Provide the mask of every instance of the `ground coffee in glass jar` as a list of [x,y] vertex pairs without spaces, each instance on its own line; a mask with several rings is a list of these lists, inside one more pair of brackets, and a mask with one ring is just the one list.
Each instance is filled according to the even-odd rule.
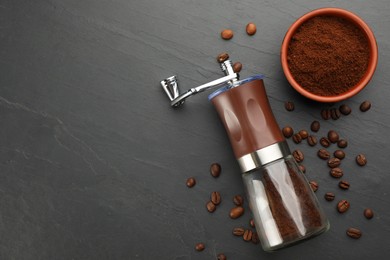
[[312,93],[322,96],[331,96],[340,94],[347,91],[358,83],[364,75],[367,69],[370,56],[369,44],[367,39],[361,30],[354,24],[346,19],[334,16],[317,16],[305,22],[301,25],[293,36],[288,48],[287,60],[289,68],[293,77],[303,88]]

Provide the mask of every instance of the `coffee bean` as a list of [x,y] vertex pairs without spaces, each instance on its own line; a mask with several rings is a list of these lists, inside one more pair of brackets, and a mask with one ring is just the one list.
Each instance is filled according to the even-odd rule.
[[250,219],[250,223],[249,221],[250,226],[254,228],[255,227],[254,220],[252,219]]
[[340,159],[336,158],[332,158],[328,160],[328,163],[327,163],[330,168],[333,168],[338,167],[341,163]]
[[186,182],[187,187],[191,188],[195,186],[196,182],[195,178],[191,177],[192,178],[188,178]]
[[320,140],[320,144],[324,147],[326,148],[330,146],[330,142],[328,138],[324,137],[323,136]]
[[331,113],[331,117],[334,121],[335,120],[339,119],[341,115],[338,109],[334,108],[333,107],[330,111]]
[[318,183],[314,181],[310,181],[309,183],[313,191],[316,192],[317,191],[319,187]]
[[288,111],[293,111],[295,108],[294,103],[290,101],[286,101],[285,104],[285,109]]
[[334,193],[328,192],[324,195],[325,200],[329,201],[333,201],[335,198],[335,197]]
[[299,163],[303,161],[304,159],[304,154],[299,150],[295,150],[292,154],[294,158],[296,161],[297,162]]
[[233,201],[236,206],[242,206],[243,204],[243,197],[240,195],[236,195],[233,197]]
[[219,192],[214,191],[214,192],[211,193],[211,200],[213,204],[218,205],[220,204],[221,200],[221,196]]
[[252,241],[253,244],[259,244],[260,240],[259,242],[259,238],[257,232],[253,232],[251,241]]
[[235,62],[233,65],[233,70],[235,73],[239,73],[242,69],[242,63],[238,62]]
[[246,30],[247,34],[251,36],[255,34],[257,30],[256,25],[253,23],[248,23],[246,27]]
[[301,130],[300,129],[299,134],[302,138],[302,139],[306,139],[308,136],[309,135],[307,131],[305,130]]
[[333,130],[330,130],[328,133],[328,138],[331,143],[335,143],[339,140],[339,136],[337,132]]
[[349,115],[351,112],[351,108],[348,106],[344,104],[342,104],[341,106],[340,104],[339,110],[341,113],[341,114],[345,115]]
[[339,187],[342,189],[346,190],[349,189],[350,185],[347,181],[343,180],[342,179],[339,183]]
[[199,251],[203,251],[205,248],[205,244],[203,243],[197,243],[195,246],[195,250],[201,252]]
[[239,206],[232,208],[229,214],[230,218],[235,219],[236,219],[243,215],[244,213],[244,208],[240,206]]
[[221,170],[221,165],[217,163],[212,163],[210,167],[210,174],[214,177],[216,178],[220,176]]
[[319,149],[317,153],[318,157],[324,160],[326,160],[330,158],[330,153],[325,149]]
[[371,103],[369,101],[365,101],[361,103],[360,108],[361,111],[364,112],[368,111],[371,107]]
[[359,229],[353,228],[348,228],[346,232],[346,234],[350,237],[355,239],[359,239],[362,235],[362,233]]
[[310,129],[311,127],[311,131],[316,132],[318,132],[320,128],[320,122],[318,121],[313,121],[311,124]]
[[294,134],[292,137],[292,138],[294,142],[294,143],[298,144],[301,143],[302,139],[302,137],[297,133],[298,134]]
[[217,60],[219,63],[223,63],[225,61],[229,59],[229,54],[225,52],[222,53],[221,53],[217,56]]
[[359,166],[365,166],[367,164],[367,160],[365,156],[362,154],[360,154],[356,156],[356,161]]
[[343,170],[337,167],[330,170],[330,175],[335,178],[341,178],[343,175]]
[[340,139],[337,143],[338,147],[341,148],[346,148],[348,146],[348,142],[344,139]]
[[350,203],[346,200],[342,200],[338,202],[337,207],[338,212],[342,213],[346,212],[349,208],[350,207]]
[[333,156],[341,160],[345,158],[345,152],[341,150],[336,150],[333,155],[335,155]]
[[210,202],[207,202],[206,207],[208,211],[208,212],[212,213],[216,210],[216,206],[212,201],[208,201]]
[[291,128],[293,127],[287,126],[283,128],[282,131],[283,135],[287,138],[291,137],[294,133],[293,129]]
[[317,138],[315,136],[311,135],[309,137],[308,135],[307,142],[310,146],[315,146],[317,143]]
[[306,173],[306,169],[304,165],[303,166],[302,164],[298,166],[300,171],[303,173]]
[[244,234],[245,230],[244,228],[240,227],[235,227],[232,232],[234,234],[232,235],[238,236],[242,236]]
[[221,37],[225,40],[231,40],[229,39],[233,38],[234,34],[232,30],[228,29],[224,29],[226,30],[221,31]]
[[329,120],[331,118],[331,114],[329,109],[323,109],[321,112],[321,117],[325,120]]
[[364,211],[364,216],[368,219],[369,219],[373,218],[374,214],[372,210],[368,208],[367,207]]
[[253,233],[252,231],[247,229],[247,231],[246,229],[243,235],[243,240],[247,242],[251,241]]
[[217,260],[227,260],[227,257],[222,253],[221,253],[217,255]]

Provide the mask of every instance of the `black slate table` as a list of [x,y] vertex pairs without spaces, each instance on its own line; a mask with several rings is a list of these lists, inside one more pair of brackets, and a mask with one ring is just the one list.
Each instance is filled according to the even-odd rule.
[[[390,64],[389,5],[387,1],[326,1],[182,0],[66,0],[0,0],[0,259],[214,259],[221,251],[230,259],[389,259],[390,212],[389,133]],[[360,94],[344,102],[354,109],[352,114],[335,121],[323,121],[319,137],[332,128],[349,141],[346,158],[343,162],[345,177],[352,184],[349,191],[341,191],[337,186],[337,181],[329,176],[327,166],[315,156],[317,149],[304,144],[298,146],[288,141],[292,149],[300,148],[304,153],[308,179],[317,181],[321,187],[316,193],[331,222],[331,230],[317,238],[272,254],[263,252],[260,246],[245,242],[230,233],[234,226],[249,226],[250,211],[238,220],[229,219],[228,212],[233,205],[231,197],[244,192],[240,174],[223,127],[205,94],[190,98],[181,110],[172,110],[159,84],[160,79],[177,74],[183,90],[194,87],[222,76],[214,57],[226,50],[233,60],[243,62],[242,78],[259,73],[266,75],[265,82],[272,109],[281,126],[290,124],[296,129],[308,129],[312,120],[320,120],[321,109],[342,104],[321,104],[304,99],[289,86],[281,69],[279,53],[284,34],[293,21],[310,10],[329,6],[345,8],[361,16],[369,25],[376,36],[379,50],[379,62],[373,79]],[[223,202],[213,214],[206,212],[205,205],[214,189],[221,192]],[[341,216],[335,209],[337,200],[346,197],[351,203],[351,209]],[[212,162],[219,162],[224,170],[217,180],[210,176],[209,167]],[[362,229],[363,235],[358,241],[347,237],[345,231],[350,226]],[[218,35],[223,28],[232,28],[236,34],[231,41],[223,41]],[[368,157],[368,164],[362,168],[355,164],[353,157],[362,152]],[[244,33],[248,22],[256,23],[259,31],[251,38]],[[358,108],[364,99],[372,102],[372,109],[363,114]],[[375,215],[371,220],[365,219],[362,212],[367,207],[374,209]],[[192,176],[197,179],[197,185],[190,190],[185,186],[186,179]],[[296,110],[288,113],[283,107],[286,100],[295,102]],[[326,202],[322,196],[329,191],[336,192],[336,201]],[[206,250],[197,253],[193,248],[197,242],[205,242]]]

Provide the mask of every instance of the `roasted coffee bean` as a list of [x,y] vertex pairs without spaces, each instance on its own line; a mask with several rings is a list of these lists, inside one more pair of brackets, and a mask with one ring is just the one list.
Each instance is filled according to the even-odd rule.
[[219,63],[223,63],[225,61],[229,59],[229,54],[225,52],[222,53],[221,53],[217,56],[217,60]]
[[334,121],[335,120],[339,119],[341,115],[339,110],[335,108],[333,108],[329,111],[331,112],[331,117]]
[[251,241],[252,241],[253,244],[259,244],[260,240],[259,242],[259,238],[257,232],[253,232]]
[[350,203],[346,200],[342,200],[338,202],[337,207],[338,212],[342,213],[346,212],[349,208],[350,207]]
[[350,185],[347,181],[343,180],[342,179],[339,183],[339,187],[342,189],[346,190],[349,189]]
[[330,142],[328,138],[324,137],[323,136],[320,140],[320,144],[324,147],[326,148],[330,146]]
[[197,243],[195,246],[195,250],[198,251],[203,251],[205,248],[205,244],[203,243]]
[[217,260],[227,260],[227,256],[226,258],[225,254],[221,253],[217,255]]
[[244,208],[240,206],[239,206],[232,208],[229,214],[230,218],[235,219],[236,219],[243,215],[244,213]]
[[330,130],[328,133],[328,138],[331,143],[335,143],[339,140],[339,136],[337,132],[333,130]]
[[340,139],[337,143],[338,147],[341,148],[346,148],[348,146],[348,142],[344,139]]
[[191,188],[195,186],[196,182],[195,178],[191,177],[192,178],[188,178],[186,182],[187,187]]
[[325,149],[319,149],[317,153],[318,157],[324,160],[326,160],[330,158],[330,153]]
[[298,144],[301,143],[302,139],[302,137],[297,133],[298,134],[294,134],[292,137],[292,138],[294,142],[294,143]]
[[330,168],[333,168],[338,167],[341,163],[340,159],[336,158],[332,158],[328,160],[328,163],[327,163]]
[[217,163],[212,163],[210,167],[210,173],[212,176],[216,178],[219,177],[219,176],[221,172],[221,165]]
[[367,164],[367,160],[366,157],[362,154],[360,154],[356,156],[356,161],[359,166],[363,166]]
[[244,228],[240,227],[235,227],[232,232],[234,234],[232,235],[238,236],[242,236],[244,234],[245,230]]
[[246,27],[246,30],[247,34],[251,36],[255,34],[257,30],[256,25],[253,23],[248,23]]
[[364,210],[364,216],[368,219],[369,219],[373,218],[374,214],[372,210],[368,208]]
[[359,239],[362,235],[362,233],[359,229],[355,228],[348,228],[346,232],[346,234],[350,237],[355,239]]
[[325,200],[329,201],[333,201],[335,198],[335,197],[334,193],[328,192],[324,195]]
[[220,204],[221,200],[221,196],[219,192],[215,191],[211,193],[211,200],[213,204],[218,205]]
[[351,108],[348,106],[344,104],[342,104],[341,106],[340,104],[339,110],[341,113],[341,114],[345,115],[349,115],[351,112]]
[[232,30],[228,29],[224,29],[226,30],[221,31],[221,35],[222,39],[227,40],[231,40],[229,39],[233,38],[234,34]]
[[208,212],[212,213],[216,210],[216,206],[212,201],[208,201],[210,202],[207,202],[206,207],[208,211]]
[[254,228],[255,227],[254,220],[252,219],[250,219],[250,223],[249,221],[250,226]]
[[300,129],[299,134],[302,138],[302,139],[306,139],[308,136],[309,135],[307,131],[305,130],[301,130]]
[[313,191],[316,192],[317,191],[319,187],[318,183],[314,181],[310,181],[309,183]]
[[335,178],[341,178],[343,175],[343,170],[337,167],[330,170],[330,175]]
[[321,112],[321,117],[325,120],[329,120],[331,118],[331,114],[329,109],[323,109]]
[[294,150],[292,154],[293,156],[296,161],[297,162],[299,163],[303,161],[304,159],[304,154],[299,150]]
[[233,201],[236,206],[242,206],[243,204],[243,200],[244,200],[242,196],[240,195],[236,195],[233,197]]
[[233,70],[235,73],[239,73],[242,69],[242,63],[240,62],[235,62],[233,65]]
[[292,111],[296,108],[295,107],[294,103],[290,101],[286,101],[285,104],[285,109],[288,111]]
[[318,132],[320,128],[320,122],[318,121],[313,121],[311,124],[311,131],[316,132]]
[[247,229],[247,231],[246,229],[243,235],[243,240],[247,242],[251,241],[253,233],[252,231]]
[[368,111],[371,107],[371,103],[369,101],[365,101],[361,103],[360,108],[361,111],[364,112]]
[[341,160],[345,158],[345,152],[341,150],[336,150],[333,155],[335,155],[333,156]]
[[293,127],[287,126],[283,128],[282,131],[283,135],[287,138],[291,137],[294,133],[293,129],[291,128]]
[[303,173],[306,173],[306,169],[304,165],[303,166],[302,164],[298,166],[300,171]]
[[307,137],[307,143],[311,146],[315,146],[317,143],[317,138],[315,136],[311,135]]

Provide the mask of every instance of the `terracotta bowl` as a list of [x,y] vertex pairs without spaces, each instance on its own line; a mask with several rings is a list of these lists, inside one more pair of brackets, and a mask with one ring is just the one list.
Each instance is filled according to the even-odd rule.
[[[356,15],[346,10],[338,8],[320,8],[312,11],[302,16],[291,25],[286,34],[281,47],[281,62],[284,73],[288,81],[294,89],[304,96],[310,99],[321,102],[336,102],[344,100],[355,95],[363,89],[368,83],[372,77],[376,68],[378,56],[377,44],[373,33],[366,23]],[[305,22],[316,16],[338,16],[350,21],[363,31],[368,40],[370,51],[370,56],[367,70],[361,80],[347,91],[341,94],[333,96],[322,96],[309,92],[297,83],[292,75],[288,66],[287,57],[289,43],[298,28]]]

